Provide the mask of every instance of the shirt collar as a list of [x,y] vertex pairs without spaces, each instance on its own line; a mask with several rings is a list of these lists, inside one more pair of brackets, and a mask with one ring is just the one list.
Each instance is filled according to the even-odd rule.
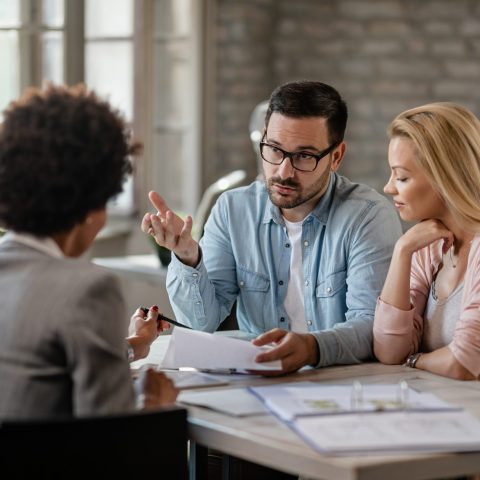
[[50,237],[38,237],[33,235],[9,231],[1,238],[0,243],[11,242],[17,242],[47,254],[48,255],[55,258],[64,258],[65,256],[55,241]]
[[[335,172],[331,172],[327,189],[324,194],[320,199],[315,207],[306,218],[313,217],[317,219],[322,224],[326,225],[328,218],[335,190],[335,186],[337,181],[337,175]],[[268,223],[272,220],[278,224],[284,225],[283,217],[279,208],[271,202],[270,198],[267,199],[267,207],[264,214],[263,223]]]

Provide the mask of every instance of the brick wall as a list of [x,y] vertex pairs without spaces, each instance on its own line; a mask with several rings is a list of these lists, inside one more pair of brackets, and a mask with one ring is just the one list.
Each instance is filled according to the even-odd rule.
[[223,174],[238,168],[245,168],[253,179],[256,173],[255,157],[249,137],[248,126],[251,112],[258,102],[268,97],[275,82],[273,75],[272,50],[274,46],[270,34],[273,30],[275,22],[275,0],[219,0],[217,7],[217,17],[216,21],[217,31],[216,60],[217,65],[216,100],[217,150],[213,160],[218,165],[212,170]]
[[367,183],[380,190],[388,177],[386,128],[390,120],[398,113],[408,108],[433,101],[457,101],[480,115],[480,1],[473,0],[217,0],[217,66],[216,125],[217,135],[216,160],[220,174],[236,168],[247,168],[252,177],[256,169],[255,159],[248,135],[248,124],[250,113],[258,101],[267,97],[276,85],[295,79],[314,79],[323,81],[336,87],[348,102],[350,116],[347,130],[348,152],[341,172],[354,180]]

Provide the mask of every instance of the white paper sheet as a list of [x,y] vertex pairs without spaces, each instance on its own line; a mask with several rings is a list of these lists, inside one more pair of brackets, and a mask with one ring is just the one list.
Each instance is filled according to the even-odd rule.
[[480,451],[480,421],[465,411],[454,412],[408,412],[340,415],[312,417],[299,417],[290,426],[315,449],[320,451],[339,454],[364,453],[370,452],[377,454],[382,451],[413,452],[447,452]]
[[255,396],[251,394],[244,388],[235,388],[231,389],[220,389],[210,390],[203,392],[182,392],[178,398],[178,402],[204,407],[234,416],[246,416],[264,414],[268,412],[261,402]]
[[196,371],[170,370],[158,370],[163,372],[167,377],[171,379],[176,387],[182,390],[192,388],[212,387],[214,386],[225,385],[229,383],[225,378],[219,378],[219,377]]
[[184,367],[192,367],[197,369],[242,371],[251,370],[281,370],[281,361],[257,363],[253,359],[260,353],[269,347],[259,347],[252,344],[248,341],[215,335],[209,333],[179,328],[174,328],[167,352],[161,365],[164,368],[176,369]]

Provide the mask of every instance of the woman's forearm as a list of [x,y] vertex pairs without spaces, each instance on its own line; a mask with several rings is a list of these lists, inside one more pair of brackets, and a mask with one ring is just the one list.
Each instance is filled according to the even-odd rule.
[[386,280],[381,295],[381,299],[386,303],[396,307],[402,310],[410,310],[410,279],[412,254],[408,249],[403,247],[400,241],[396,243]]
[[416,368],[424,370],[440,375],[460,380],[474,380],[475,378],[472,373],[463,366],[455,357],[449,348],[446,346],[432,352],[423,354],[419,358],[416,364]]

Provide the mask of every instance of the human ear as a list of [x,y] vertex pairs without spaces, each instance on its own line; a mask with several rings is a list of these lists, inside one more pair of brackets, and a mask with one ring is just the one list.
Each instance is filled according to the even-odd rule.
[[332,153],[332,157],[331,168],[332,171],[337,171],[340,167],[343,160],[345,156],[346,150],[346,142],[342,141],[338,146]]

